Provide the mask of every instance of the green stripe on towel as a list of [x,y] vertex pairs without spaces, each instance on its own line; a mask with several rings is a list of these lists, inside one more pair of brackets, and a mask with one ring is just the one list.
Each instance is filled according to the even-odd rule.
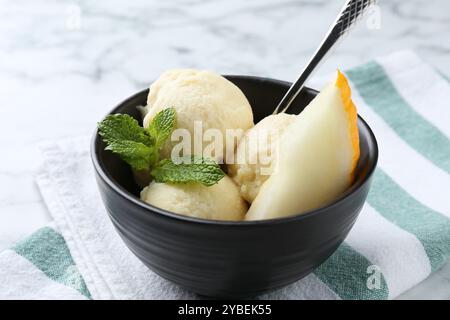
[[373,299],[383,300],[388,299],[388,289],[386,281],[381,273],[380,276],[380,283],[379,287],[369,288],[368,283],[371,272],[370,267],[374,265],[363,256],[346,244],[344,242],[333,254],[333,255],[314,271],[314,274],[332,290],[343,299],[349,300],[362,299],[366,300]]
[[450,77],[446,75],[446,74],[439,70],[435,69],[436,72],[445,80],[450,83]]
[[440,268],[447,260],[450,256],[450,219],[443,215],[427,207],[411,196],[398,185],[386,174],[381,169],[377,169],[373,178],[372,187],[367,199],[368,203],[387,219],[403,229],[415,235],[421,242],[429,258],[432,269],[434,271]]
[[71,256],[68,248],[63,237],[58,233],[49,227],[44,227],[35,232],[29,237],[12,248],[18,254],[27,259],[51,279],[62,284],[70,287],[78,291],[86,297],[91,298],[90,294],[83,279],[76,266]]
[[431,123],[426,120],[422,117],[412,108],[408,104],[397,91],[381,65],[375,62],[371,62],[346,72],[352,82],[366,103],[404,140],[413,148],[436,165],[448,173],[450,173],[450,142],[444,134]]

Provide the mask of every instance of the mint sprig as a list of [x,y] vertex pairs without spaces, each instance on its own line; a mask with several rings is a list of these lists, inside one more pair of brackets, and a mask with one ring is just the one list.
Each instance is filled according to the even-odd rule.
[[105,143],[113,143],[119,141],[131,141],[138,142],[142,143],[147,146],[151,146],[152,144],[151,137],[148,132],[143,129],[139,124],[137,120],[130,116],[126,114],[115,114],[113,115],[109,115],[102,121],[98,125],[99,133]]
[[151,174],[154,178],[156,182],[173,182],[177,183],[198,182],[207,186],[211,186],[217,183],[223,178],[225,174],[217,163],[210,159],[197,156],[184,157],[180,163],[175,163],[168,159],[163,159],[155,166],[151,172]]
[[105,149],[117,154],[135,170],[144,170],[148,169],[152,161],[152,157],[155,154],[153,146],[148,146],[140,142],[129,140],[116,140],[109,143]]
[[103,121],[98,124],[99,133],[102,137],[103,141],[108,145],[105,149],[117,154],[135,170],[141,170],[148,169],[152,161],[156,162],[158,159],[154,159],[156,152],[152,138],[150,134],[140,126],[136,120],[130,116],[125,114],[117,114],[113,115],[108,115]]
[[219,165],[212,160],[198,156],[192,156],[182,159],[181,163],[174,164],[170,159],[164,159],[159,162],[159,150],[170,136],[176,125],[176,113],[174,108],[167,108],[158,113],[154,118],[147,129],[141,127],[135,119],[128,115],[124,114],[109,115],[102,121],[98,125],[99,133],[106,144],[107,145],[105,149],[117,154],[135,170],[149,170],[154,178],[156,182],[171,182],[175,183],[198,182],[210,187],[225,176]]

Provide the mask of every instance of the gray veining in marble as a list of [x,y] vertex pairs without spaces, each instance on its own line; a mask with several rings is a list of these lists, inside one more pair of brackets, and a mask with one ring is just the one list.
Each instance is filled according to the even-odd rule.
[[[212,69],[221,73],[258,75],[290,80],[294,79],[313,51],[343,2],[335,0],[253,0],[249,1],[227,0],[204,1],[200,0],[158,1],[16,0],[0,0],[0,212],[0,249],[4,248],[50,220],[33,180],[33,171],[40,161],[36,143],[45,140],[89,134],[98,120],[115,104],[138,89],[146,87],[163,70],[174,67],[188,67]],[[373,58],[399,49],[412,48],[424,59],[449,76],[450,72],[450,0],[380,0],[380,29],[375,22],[378,13],[374,12],[356,28],[322,66],[317,74],[326,74],[337,67],[345,69]],[[407,298],[450,298],[450,268],[448,264],[443,270],[402,297]]]

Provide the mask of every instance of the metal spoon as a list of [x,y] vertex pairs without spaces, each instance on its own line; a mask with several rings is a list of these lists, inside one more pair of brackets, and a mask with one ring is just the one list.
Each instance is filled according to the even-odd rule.
[[296,81],[292,85],[274,110],[273,114],[286,111],[299,93],[303,87],[306,81],[320,62],[341,37],[348,31],[363,14],[369,6],[376,2],[376,0],[347,0],[345,4],[320,45]]

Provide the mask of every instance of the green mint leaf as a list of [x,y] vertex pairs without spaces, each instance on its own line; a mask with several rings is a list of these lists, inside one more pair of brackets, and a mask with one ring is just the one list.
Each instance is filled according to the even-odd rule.
[[105,149],[117,154],[135,170],[140,170],[149,169],[152,161],[152,158],[155,153],[153,147],[148,146],[143,143],[129,140],[115,140],[117,141],[110,142]]
[[98,125],[99,133],[103,140],[107,146],[104,150],[109,150],[117,154],[134,169],[138,170],[149,169],[150,166],[158,161],[158,151],[153,147],[154,143],[146,130],[141,127],[135,119],[128,115],[124,114],[116,114],[114,115],[109,115],[102,121]]
[[151,173],[156,182],[170,182],[177,183],[196,182],[201,183],[206,186],[211,186],[219,182],[225,175],[225,174],[217,163],[210,159],[196,156],[191,156],[187,158],[183,159],[182,163],[176,164],[169,159],[161,160],[153,169]]
[[159,149],[170,136],[173,131],[176,124],[176,112],[174,108],[167,108],[157,113],[147,129],[150,135],[154,140],[156,149]]
[[129,141],[140,142],[149,147],[153,145],[153,142],[150,136],[139,124],[136,119],[128,115],[124,114],[117,114],[113,115],[109,115],[102,121],[98,125],[99,133],[102,137],[103,141],[107,144],[115,142],[129,140]]

